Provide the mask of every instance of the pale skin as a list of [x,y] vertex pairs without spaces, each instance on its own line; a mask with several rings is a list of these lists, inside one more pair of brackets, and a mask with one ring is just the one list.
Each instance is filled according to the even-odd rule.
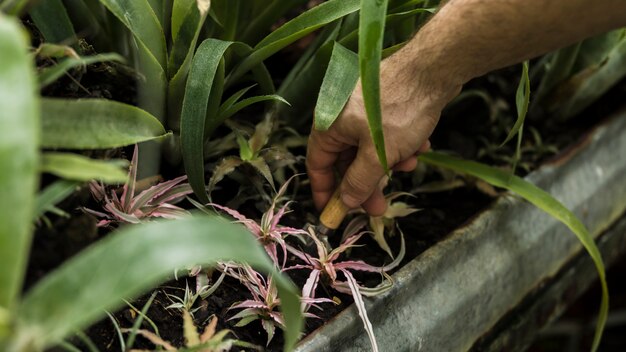
[[[442,109],[459,93],[466,82],[491,71],[517,63],[574,43],[591,36],[626,25],[626,0],[449,0],[405,47],[381,63],[381,100],[387,160],[394,171],[413,171],[417,164],[417,156],[431,147],[428,139],[438,123]],[[372,215],[382,215],[387,207],[380,187],[385,173],[378,160],[368,127],[360,85],[358,84],[340,116],[326,133],[312,130],[309,138],[306,163],[315,205],[319,210],[327,203],[336,187],[335,168],[345,173],[340,185],[341,199],[350,208],[362,207]]]

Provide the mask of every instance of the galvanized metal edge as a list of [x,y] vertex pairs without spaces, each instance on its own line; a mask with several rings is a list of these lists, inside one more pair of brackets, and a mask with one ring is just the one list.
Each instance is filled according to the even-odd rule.
[[[477,339],[484,335],[508,312],[521,302],[525,296],[544,281],[558,273],[581,249],[579,242],[566,227],[536,208],[512,195],[502,197],[465,227],[459,229],[412,261],[394,275],[395,285],[388,293],[365,301],[381,351],[464,351],[470,349]],[[545,165],[526,178],[549,192],[580,217],[595,237],[611,225],[626,210],[626,112],[622,112],[591,133],[581,148],[567,155],[567,159]],[[304,339],[297,347],[297,352],[352,351],[369,351],[371,346],[353,305],[314,333]]]

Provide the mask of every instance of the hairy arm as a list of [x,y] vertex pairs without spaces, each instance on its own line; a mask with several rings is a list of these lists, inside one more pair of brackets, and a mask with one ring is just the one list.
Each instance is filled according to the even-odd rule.
[[[471,79],[496,69],[517,63],[603,32],[626,25],[626,0],[599,0],[592,2],[580,0],[449,0],[403,49],[381,63],[381,99],[387,158],[395,170],[409,171],[415,168],[417,154],[428,148],[428,139],[439,119],[442,108],[460,92],[462,85]],[[314,200],[319,209],[326,204],[336,186],[332,167],[337,166],[346,173],[340,186],[343,203],[352,208],[362,205],[371,214],[378,215],[385,211],[385,201],[378,186],[385,173],[379,164],[367,125],[360,84],[356,88],[341,115],[327,132],[311,131],[307,154],[307,168],[311,181]]]

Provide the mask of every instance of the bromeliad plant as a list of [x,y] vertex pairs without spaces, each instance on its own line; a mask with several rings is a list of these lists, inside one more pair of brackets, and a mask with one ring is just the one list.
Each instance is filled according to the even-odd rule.
[[[304,251],[288,245],[288,251],[305,263],[292,266],[287,269],[307,269],[311,271],[303,288],[302,297],[305,310],[309,307],[307,301],[316,299],[316,290],[321,280],[325,280],[333,288],[340,292],[352,295],[356,306],[370,340],[373,351],[379,351],[371,322],[369,320],[362,296],[373,296],[381,294],[391,288],[393,282],[387,272],[397,267],[404,256],[404,239],[401,233],[401,247],[400,252],[395,260],[389,264],[381,267],[376,267],[359,260],[339,260],[341,254],[356,246],[355,244],[366,232],[359,232],[359,226],[348,226],[349,232],[343,236],[345,238],[339,246],[331,250],[318,238],[313,228],[309,228],[308,235],[315,245],[317,256],[310,255]],[[353,276],[353,271],[380,273],[384,278],[381,284],[373,288],[361,286]],[[339,279],[339,274],[344,275],[345,281]]]
[[[235,210],[215,203],[208,204],[227,213],[241,223],[257,238],[277,267],[284,268],[287,257],[287,246],[285,240],[285,236],[296,236],[305,235],[307,232],[303,230],[281,225],[279,223],[281,219],[288,211],[289,201],[277,210],[278,201],[284,196],[291,179],[279,189],[267,211],[263,214],[260,223],[246,217]],[[278,245],[282,251],[282,262],[278,257]]]
[[[179,349],[175,347],[169,342],[164,340],[158,335],[150,331],[142,329],[136,331],[135,333],[147,339],[155,345],[167,351],[177,351],[181,352],[186,351],[209,352],[227,352],[234,346],[242,348],[249,348],[255,350],[262,350],[260,347],[240,340],[226,338],[231,331],[225,330],[217,331],[218,318],[214,316],[200,335],[192,317],[188,312],[183,311],[183,334],[185,338],[185,346]],[[130,329],[123,329],[122,332],[129,333],[134,332]],[[130,350],[138,352],[139,350]]]
[[[233,304],[228,310],[242,309],[228,320],[238,319],[236,326],[245,326],[256,320],[260,320],[263,328],[266,332],[268,337],[266,345],[269,345],[274,335],[276,327],[284,327],[285,322],[282,314],[276,310],[280,303],[277,293],[278,293],[272,275],[267,279],[247,265],[235,265],[231,263],[222,264],[222,271],[226,274],[239,280],[247,289],[252,298]],[[312,306],[319,308],[316,304],[323,303],[334,303],[331,299],[323,298],[305,297],[304,293],[301,299],[304,317],[317,318],[317,316],[307,311]]]
[[136,195],[138,160],[138,147],[135,146],[127,181],[122,188],[121,196],[117,196],[117,190],[112,190],[108,195],[106,187],[102,182],[90,182],[91,193],[95,199],[103,203],[103,207],[106,213],[85,208],[85,211],[101,219],[96,226],[105,226],[115,222],[136,224],[154,218],[178,219],[191,215],[188,211],[174,205],[192,192],[190,185],[181,182],[186,181],[186,176],[181,176],[172,180],[159,183],[144,190]]

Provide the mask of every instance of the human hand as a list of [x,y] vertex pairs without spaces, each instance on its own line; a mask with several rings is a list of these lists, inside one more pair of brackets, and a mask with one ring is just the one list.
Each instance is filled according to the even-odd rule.
[[[323,208],[330,198],[336,186],[335,181],[334,167],[344,175],[340,188],[342,201],[350,208],[362,207],[373,216],[382,215],[386,209],[386,203],[380,185],[386,173],[379,162],[374,145],[369,131],[361,87],[359,82],[341,114],[327,131],[312,130],[308,142],[306,163],[312,189],[314,203],[318,209]],[[431,79],[428,72],[402,72],[403,66],[396,61],[385,60],[381,65],[381,100],[387,161],[392,170],[408,172],[414,170],[417,164],[417,155],[428,150],[430,146],[428,139],[438,122],[441,111],[450,100],[459,93],[461,85],[443,84],[441,80]]]

